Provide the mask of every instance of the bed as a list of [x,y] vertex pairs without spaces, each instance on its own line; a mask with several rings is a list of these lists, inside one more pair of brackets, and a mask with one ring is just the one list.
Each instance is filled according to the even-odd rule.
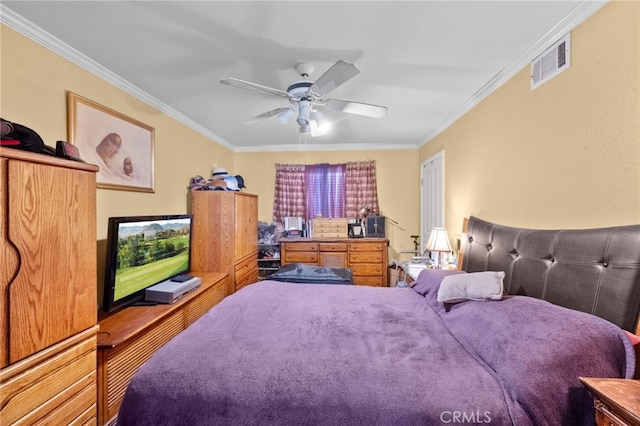
[[[249,286],[227,298],[157,352],[134,376],[128,387],[118,417],[118,425],[166,424],[295,425],[422,425],[447,423],[516,425],[594,424],[594,411],[591,397],[578,377],[634,377],[636,354],[625,331],[635,330],[640,309],[640,225],[588,230],[541,231],[504,227],[471,216],[463,240],[462,271],[424,270],[410,288],[381,288],[347,285],[300,284],[265,280]],[[503,293],[496,296],[497,281]]]

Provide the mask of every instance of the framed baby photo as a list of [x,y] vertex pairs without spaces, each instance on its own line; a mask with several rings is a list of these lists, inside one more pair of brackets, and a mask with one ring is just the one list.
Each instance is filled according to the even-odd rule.
[[154,128],[94,102],[69,91],[67,97],[68,141],[77,147],[82,160],[99,166],[97,177],[97,187],[101,188],[143,192],[155,192],[154,185]]

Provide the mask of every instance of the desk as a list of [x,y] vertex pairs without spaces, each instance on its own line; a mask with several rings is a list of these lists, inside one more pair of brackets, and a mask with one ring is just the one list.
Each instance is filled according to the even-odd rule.
[[353,280],[355,285],[388,286],[387,270],[388,266],[388,239],[380,238],[281,238],[281,265],[284,266],[291,263],[300,263],[317,266],[349,268],[353,270]]

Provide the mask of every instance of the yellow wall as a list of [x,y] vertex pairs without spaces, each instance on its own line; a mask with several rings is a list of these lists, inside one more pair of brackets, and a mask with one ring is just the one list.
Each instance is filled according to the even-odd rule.
[[608,4],[571,32],[571,67],[534,91],[530,90],[529,67],[523,70],[447,129],[420,149],[420,162],[441,150],[445,151],[445,219],[447,228],[459,230],[464,216],[473,215],[506,225],[549,228],[610,226],[640,222],[640,2],[614,2]]
[[187,209],[186,201],[187,187],[191,176],[199,174],[209,176],[213,162],[233,169],[233,152],[135,98],[7,27],[2,25],[0,29],[1,44],[0,105],[2,118],[22,124],[35,130],[49,146],[55,146],[56,140],[67,140],[67,126],[66,91],[71,91],[111,109],[115,110],[155,128],[155,193],[148,193],[101,189],[97,190],[97,235],[101,240],[106,238],[108,217],[132,215],[185,213]]
[[246,181],[248,192],[259,194],[259,220],[271,224],[276,163],[299,164],[329,163],[334,164],[355,161],[376,160],[379,206],[383,214],[392,220],[386,222],[390,245],[389,260],[395,260],[401,250],[414,250],[413,241],[409,236],[419,234],[419,164],[416,150],[392,150],[390,151],[349,151],[331,152],[323,151],[287,152],[235,153],[235,167]]

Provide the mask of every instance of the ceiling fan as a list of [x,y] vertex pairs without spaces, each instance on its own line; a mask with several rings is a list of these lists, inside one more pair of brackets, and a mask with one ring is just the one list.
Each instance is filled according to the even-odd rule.
[[336,99],[326,99],[325,95],[337,87],[359,74],[360,70],[353,64],[342,60],[339,60],[315,81],[309,80],[309,76],[313,71],[313,65],[306,63],[298,64],[295,68],[303,79],[293,83],[285,91],[233,78],[222,79],[219,83],[252,90],[287,99],[291,106],[277,108],[259,115],[244,123],[251,124],[268,117],[277,116],[281,123],[286,125],[295,115],[301,133],[313,136],[318,136],[324,133],[326,122],[320,108],[325,108],[342,112],[376,118],[381,118],[387,113],[387,107],[351,101]]

